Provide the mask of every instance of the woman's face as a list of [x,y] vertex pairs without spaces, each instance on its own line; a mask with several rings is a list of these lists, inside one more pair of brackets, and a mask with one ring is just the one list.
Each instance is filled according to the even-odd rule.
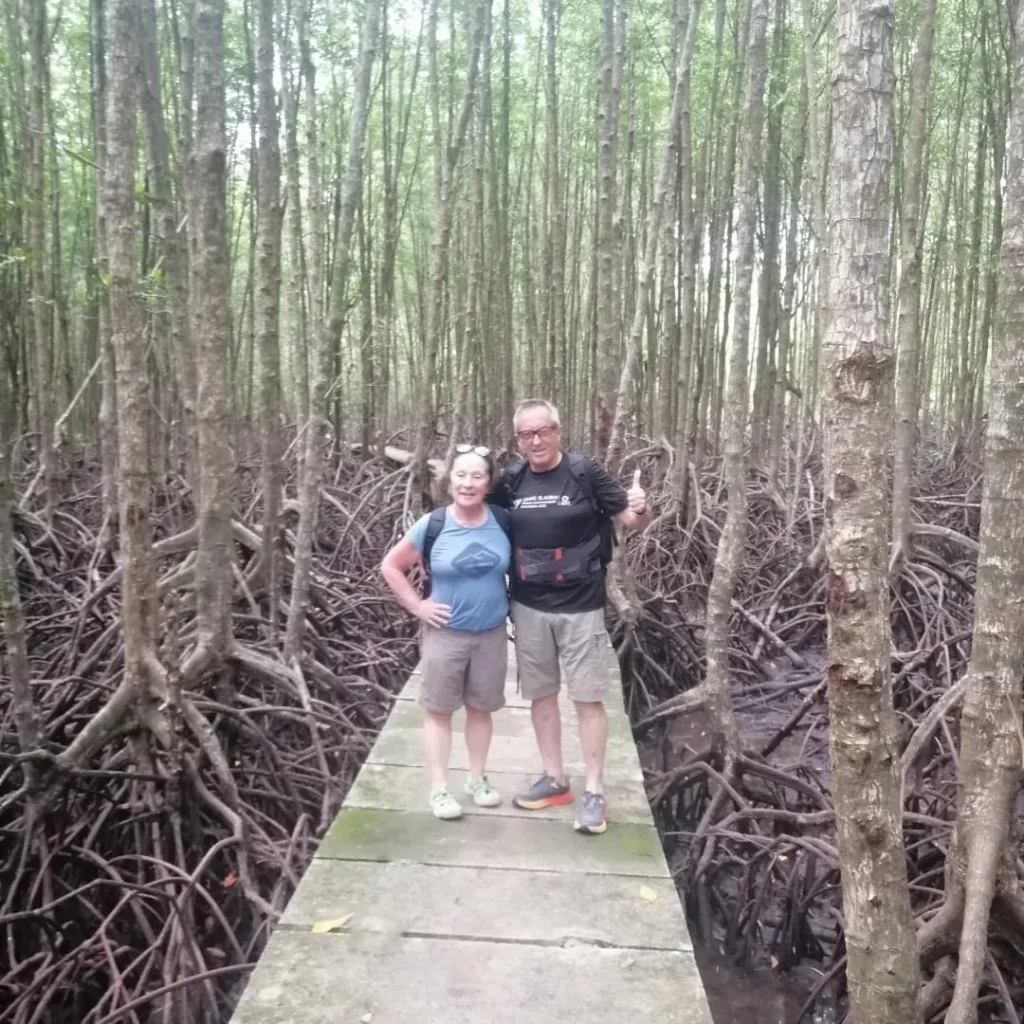
[[452,464],[450,476],[450,493],[455,504],[462,508],[471,509],[478,507],[483,503],[490,488],[491,478],[488,463],[484,458],[471,452],[457,456]]

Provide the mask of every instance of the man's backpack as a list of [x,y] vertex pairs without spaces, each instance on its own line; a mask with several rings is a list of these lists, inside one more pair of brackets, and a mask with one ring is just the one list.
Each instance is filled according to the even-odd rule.
[[[611,562],[617,540],[614,523],[597,502],[590,474],[590,463],[581,452],[569,452],[565,454],[569,470],[590,504],[597,521],[601,542],[599,554],[602,566],[606,566]],[[507,487],[510,500],[514,503],[517,489],[521,484],[529,463],[523,458],[508,466]]]
[[[447,505],[432,510],[429,517],[421,554],[424,576],[423,594],[424,600],[430,596],[431,588],[430,558],[432,549],[436,540],[442,531],[446,520]],[[509,539],[511,545],[511,529],[509,512],[505,509],[492,505],[487,505],[498,524]]]

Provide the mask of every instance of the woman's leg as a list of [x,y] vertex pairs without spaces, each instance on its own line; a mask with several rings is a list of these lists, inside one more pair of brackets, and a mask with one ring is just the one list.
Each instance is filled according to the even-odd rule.
[[452,742],[451,713],[440,713],[427,710],[423,730],[424,751],[430,775],[431,786],[434,790],[447,788],[447,775]]
[[471,779],[476,780],[481,779],[485,774],[487,756],[493,733],[492,714],[466,706],[465,740],[469,758]]

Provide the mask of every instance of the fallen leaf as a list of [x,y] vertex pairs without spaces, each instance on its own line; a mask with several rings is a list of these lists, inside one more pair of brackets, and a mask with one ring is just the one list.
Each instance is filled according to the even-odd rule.
[[351,919],[354,915],[350,913],[339,918],[317,920],[313,924],[311,930],[314,933],[326,933],[340,931]]
[[640,894],[642,898],[648,901],[653,901],[657,899],[658,895],[656,891],[648,886],[644,885],[640,889]]

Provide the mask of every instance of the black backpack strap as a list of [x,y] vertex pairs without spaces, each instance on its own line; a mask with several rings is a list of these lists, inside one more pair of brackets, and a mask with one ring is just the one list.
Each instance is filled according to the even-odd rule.
[[510,464],[506,469],[504,476],[504,482],[510,505],[514,503],[516,491],[521,484],[528,467],[528,462],[524,459],[518,459]]
[[589,464],[585,456],[579,452],[569,452],[567,456],[570,471],[576,479],[595,512],[599,516],[603,514],[597,503],[590,477]]
[[612,519],[597,502],[591,478],[591,462],[581,452],[569,452],[568,457],[570,471],[578,483],[591,505],[598,522],[599,534],[602,540],[600,557],[603,565],[608,565],[612,558],[614,549],[619,542]]
[[508,510],[494,505],[488,505],[489,508],[497,523],[511,542],[511,522],[510,515]]
[[430,558],[433,545],[443,529],[446,517],[446,506],[441,506],[431,511],[428,521],[421,554],[424,573],[424,585],[423,594],[424,598],[429,597],[431,589],[430,564]]

